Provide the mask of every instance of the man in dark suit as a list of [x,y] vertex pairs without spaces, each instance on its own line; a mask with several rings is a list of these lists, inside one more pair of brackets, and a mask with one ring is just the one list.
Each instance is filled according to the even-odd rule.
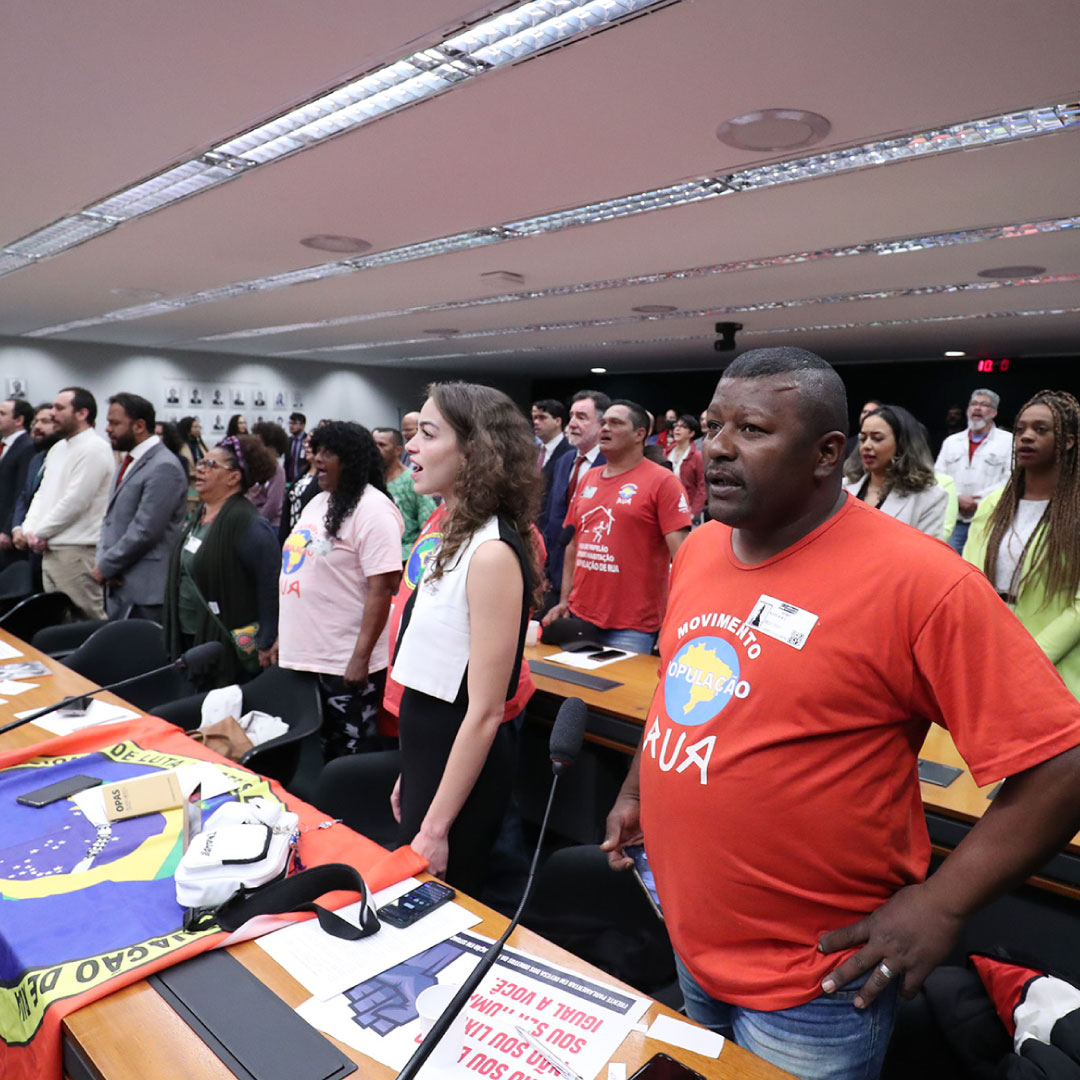
[[566,416],[566,409],[562,402],[555,399],[543,399],[532,404],[532,420],[534,433],[538,441],[538,460],[544,480],[544,497],[536,524],[543,534],[547,524],[552,478],[557,461],[573,449],[563,432]]
[[306,417],[303,413],[293,412],[289,417],[289,443],[285,456],[284,465],[287,483],[291,484],[308,472],[308,464],[303,447],[305,436]]
[[550,604],[558,602],[562,577],[563,561],[567,540],[563,536],[563,524],[572,494],[580,480],[590,468],[607,463],[598,446],[602,416],[611,403],[607,394],[593,390],[581,390],[572,397],[565,437],[577,453],[566,453],[556,462],[552,474],[546,527],[543,531],[547,552],[546,570],[551,589],[548,598]]
[[134,617],[161,620],[169,555],[178,540],[185,515],[188,484],[179,460],[154,434],[155,416],[153,404],[136,394],[120,393],[110,398],[106,429],[113,449],[126,455],[114,478],[103,523],[92,577],[106,587],[106,613],[110,619]]
[[26,557],[26,552],[15,549],[11,536],[13,516],[17,499],[26,481],[28,465],[36,449],[28,433],[34,417],[33,407],[24,399],[9,398],[0,402],[0,570],[15,561]]

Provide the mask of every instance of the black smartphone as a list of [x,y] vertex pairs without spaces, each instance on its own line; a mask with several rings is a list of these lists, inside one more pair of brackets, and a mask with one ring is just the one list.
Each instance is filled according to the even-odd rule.
[[441,882],[429,881],[408,892],[392,903],[378,909],[377,914],[380,919],[396,927],[403,928],[413,924],[421,918],[456,896],[455,890]]
[[706,1080],[701,1074],[667,1055],[662,1053],[657,1053],[636,1072],[629,1080]]
[[101,779],[83,774],[79,774],[51,784],[36,790],[17,797],[16,801],[21,804],[39,808],[68,797],[79,792],[103,784]]
[[663,916],[653,874],[643,845],[628,845],[623,850],[624,854],[633,860],[632,872],[646,894],[657,916],[663,921]]
[[591,660],[598,661],[603,661],[621,658],[631,655],[623,650],[615,649],[602,649],[598,651],[587,653],[586,657]]
[[918,774],[920,780],[941,787],[947,787],[957,779],[963,772],[961,768],[919,758],[918,763]]

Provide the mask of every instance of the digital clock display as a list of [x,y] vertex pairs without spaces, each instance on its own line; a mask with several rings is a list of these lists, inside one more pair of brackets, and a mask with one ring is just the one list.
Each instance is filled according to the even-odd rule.
[[1010,361],[1007,357],[1000,359],[982,359],[977,361],[977,371],[981,373],[1008,372],[1010,365]]

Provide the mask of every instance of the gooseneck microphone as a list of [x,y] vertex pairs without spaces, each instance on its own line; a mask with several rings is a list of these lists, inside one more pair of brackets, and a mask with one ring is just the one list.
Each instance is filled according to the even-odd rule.
[[224,645],[220,642],[213,641],[194,646],[186,651],[173,662],[128,678],[109,685],[100,687],[82,694],[74,695],[35,711],[0,728],[0,735],[24,725],[50,713],[71,705],[82,702],[99,693],[119,689],[143,679],[174,669],[183,669],[196,676],[208,673],[221,657],[224,651]]
[[500,938],[490,946],[441,1015],[437,1019],[398,1075],[397,1080],[411,1080],[418,1072],[501,953],[510,935],[517,926],[530,897],[544,837],[559,777],[574,763],[583,743],[587,717],[587,707],[581,698],[567,698],[557,712],[549,742],[549,754],[552,764],[553,778],[523,896],[513,918]]

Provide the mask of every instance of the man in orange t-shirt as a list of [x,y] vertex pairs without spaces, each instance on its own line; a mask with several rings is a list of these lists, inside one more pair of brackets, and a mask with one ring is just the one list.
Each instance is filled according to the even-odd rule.
[[649,422],[645,410],[631,401],[613,401],[603,415],[599,444],[607,464],[591,469],[580,483],[567,511],[563,526],[572,526],[574,533],[566,548],[560,602],[544,617],[544,625],[569,614],[601,628],[600,640],[603,645],[645,653],[651,652],[666,609],[670,561],[689,532],[692,519],[685,489],[671,470],[644,459],[643,450]]
[[[675,557],[668,610],[660,638],[662,675],[629,777],[610,815],[604,846],[617,869],[629,864],[621,849],[645,838],[690,1015],[802,1078],[864,1080],[877,1076],[888,1040],[898,990],[910,997],[951,947],[965,918],[1042,862],[1075,831],[1080,817],[1080,709],[1046,658],[984,578],[940,543],[845,495],[840,488],[847,400],[839,377],[825,362],[799,348],[746,352],[726,369],[708,411],[705,452],[711,522],[692,535]],[[979,785],[1007,776],[1002,792],[952,855],[924,882],[930,851],[918,785],[917,753],[931,721],[947,726]]]

